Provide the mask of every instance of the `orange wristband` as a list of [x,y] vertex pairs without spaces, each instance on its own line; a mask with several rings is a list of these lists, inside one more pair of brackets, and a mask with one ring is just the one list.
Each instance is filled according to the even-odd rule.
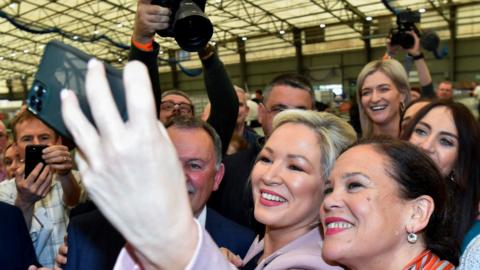
[[153,51],[153,40],[147,43],[141,43],[137,41],[132,37],[131,40],[132,44],[137,48],[143,51],[149,52]]

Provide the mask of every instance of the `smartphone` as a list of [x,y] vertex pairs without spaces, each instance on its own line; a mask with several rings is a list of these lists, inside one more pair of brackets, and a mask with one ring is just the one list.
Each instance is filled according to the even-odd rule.
[[27,145],[25,151],[25,178],[30,174],[37,165],[38,163],[42,163],[45,164],[45,162],[43,158],[42,157],[42,150],[46,148],[48,146],[46,145]]
[[[74,47],[70,46],[58,41],[50,41],[46,46],[37,72],[34,79],[32,86],[28,93],[26,102],[28,110],[34,114],[59,134],[71,140],[73,139],[62,118],[60,93],[62,89],[69,89],[74,91],[78,98],[81,109],[92,124],[95,125],[86,96],[85,89],[85,80],[88,61],[93,57]],[[111,89],[112,95],[121,116],[125,122],[128,118],[122,76],[122,72],[105,63],[107,78]]]

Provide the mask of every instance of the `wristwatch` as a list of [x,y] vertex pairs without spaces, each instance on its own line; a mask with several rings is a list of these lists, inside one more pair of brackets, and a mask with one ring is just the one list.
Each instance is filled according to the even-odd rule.
[[413,55],[409,53],[408,54],[414,61],[422,59],[424,59],[424,55],[421,51],[420,54],[416,55]]

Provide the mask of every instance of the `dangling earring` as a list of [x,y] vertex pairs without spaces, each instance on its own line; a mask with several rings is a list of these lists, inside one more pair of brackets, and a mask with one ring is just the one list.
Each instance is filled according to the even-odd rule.
[[417,234],[412,232],[411,232],[409,233],[408,233],[407,237],[407,241],[411,244],[415,244],[417,240]]
[[404,112],[405,108],[405,104],[402,100],[400,103],[400,111],[403,112]]
[[453,170],[450,174],[449,179],[453,182],[455,182],[455,177],[454,179],[455,175],[454,171]]

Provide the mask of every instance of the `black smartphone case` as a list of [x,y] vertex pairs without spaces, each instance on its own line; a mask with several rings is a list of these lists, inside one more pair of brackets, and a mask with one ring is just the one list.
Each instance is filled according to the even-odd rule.
[[[79,100],[80,106],[82,110],[91,123],[95,125],[86,96],[85,89],[85,80],[88,60],[93,57],[76,48],[57,41],[50,41],[46,46],[37,72],[31,88],[28,93],[26,102],[28,110],[34,114],[59,134],[71,140],[73,139],[66,127],[61,114],[61,106],[60,91],[63,89],[69,89],[75,92]],[[119,112],[124,121],[128,119],[122,76],[122,72],[105,63],[107,77],[113,97]]]
[[25,170],[24,175],[25,173],[25,178],[30,174],[37,165],[39,163],[45,163],[42,157],[42,153],[43,149],[47,147],[47,145],[27,145],[25,149]]

